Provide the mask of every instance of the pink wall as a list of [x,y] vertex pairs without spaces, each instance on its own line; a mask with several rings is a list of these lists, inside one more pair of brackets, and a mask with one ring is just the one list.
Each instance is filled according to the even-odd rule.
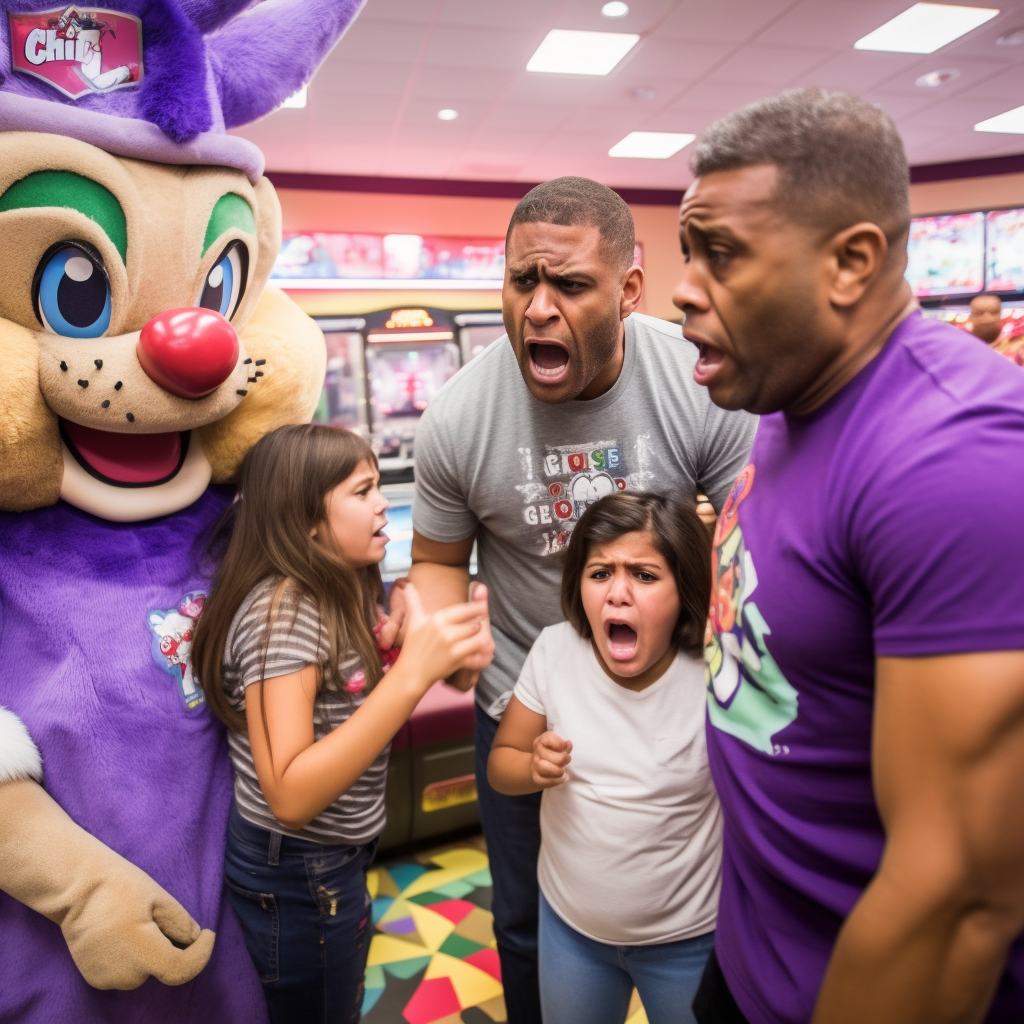
[[[516,199],[347,192],[279,188],[285,230],[363,231],[373,233],[407,233],[460,236],[502,237],[516,203]],[[678,319],[678,311],[671,305],[671,293],[681,267],[674,206],[632,205],[638,240],[643,244],[646,285],[642,311],[667,319]],[[399,305],[432,305],[465,310],[500,308],[500,290],[399,292],[365,291],[291,293],[307,312],[324,315],[347,315]],[[1024,173],[916,184],[911,186],[911,210],[918,215],[1024,205]]]
[[[284,230],[363,231],[373,233],[408,233],[450,236],[503,237],[517,200],[513,199],[319,191],[279,188]],[[679,315],[669,301],[680,259],[674,206],[632,206],[638,241],[643,244],[646,281],[643,311],[669,319]],[[399,305],[424,304],[465,310],[500,308],[500,289],[492,291],[366,292],[291,292],[307,312],[324,315],[343,315]]]

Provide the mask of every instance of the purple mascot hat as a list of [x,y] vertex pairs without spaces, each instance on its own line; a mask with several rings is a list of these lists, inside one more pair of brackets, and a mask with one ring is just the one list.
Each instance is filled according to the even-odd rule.
[[113,154],[171,164],[221,165],[243,170],[253,182],[263,173],[264,157],[252,143],[226,134],[224,130],[249,123],[271,112],[308,81],[365,1],[359,0],[221,0],[110,0],[110,8],[76,5],[54,5],[51,0],[0,0],[0,131],[44,132],[79,139]]

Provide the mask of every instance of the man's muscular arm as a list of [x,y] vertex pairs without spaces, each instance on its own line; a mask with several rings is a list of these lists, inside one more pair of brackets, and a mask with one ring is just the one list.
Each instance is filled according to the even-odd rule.
[[[469,568],[475,535],[456,542],[441,542],[430,540],[414,530],[412,545],[412,565],[408,577],[415,585],[428,615],[445,607],[466,601],[470,582]],[[470,690],[479,679],[479,670],[463,669],[447,681],[460,690]]]
[[878,805],[888,838],[879,870],[841,929],[818,1001],[813,1024],[978,1024],[985,1019],[1011,944],[1024,930],[1024,651],[921,658],[880,658],[877,663],[873,753],[873,772]]

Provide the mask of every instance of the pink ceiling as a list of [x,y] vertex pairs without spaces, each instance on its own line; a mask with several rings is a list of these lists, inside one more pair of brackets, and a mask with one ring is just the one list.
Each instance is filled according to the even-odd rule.
[[[687,148],[668,160],[614,159],[606,155],[609,148],[631,130],[700,132],[731,108],[794,86],[816,85],[855,92],[882,106],[900,125],[913,166],[1024,153],[1024,136],[975,133],[973,123],[1024,103],[1024,46],[998,46],[996,37],[1024,26],[1024,0],[976,2],[974,6],[1001,6],[1001,15],[962,39],[928,56],[854,51],[853,42],[908,7],[913,0],[630,0],[630,14],[614,21],[600,17],[601,0],[368,0],[366,8],[314,78],[305,110],[282,110],[239,132],[263,148],[270,171],[535,182],[571,172],[624,188],[679,188],[689,180]],[[639,32],[642,41],[608,77],[600,78],[526,73],[526,62],[551,27]],[[938,88],[920,88],[914,80],[936,69],[957,69],[959,77]],[[459,119],[443,123],[435,115],[444,106],[459,110]]]

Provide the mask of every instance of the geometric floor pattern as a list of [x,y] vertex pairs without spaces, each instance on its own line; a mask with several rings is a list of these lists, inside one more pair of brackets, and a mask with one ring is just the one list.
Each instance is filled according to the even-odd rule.
[[[493,935],[493,920],[490,912],[491,878],[483,839],[475,838],[383,864],[367,873],[374,927],[366,972],[362,1024],[498,1024],[506,1021],[499,962]],[[625,1024],[647,1024],[647,1018],[635,994]]]

